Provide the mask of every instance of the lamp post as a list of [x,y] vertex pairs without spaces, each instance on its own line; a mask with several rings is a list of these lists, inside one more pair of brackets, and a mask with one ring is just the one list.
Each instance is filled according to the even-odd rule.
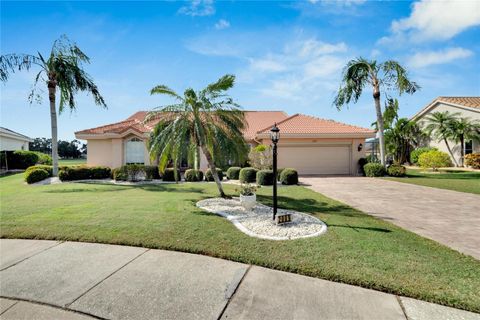
[[273,220],[275,220],[277,213],[277,144],[279,140],[280,136],[279,129],[275,123],[271,130],[270,135],[273,145],[273,174],[274,178],[273,187]]

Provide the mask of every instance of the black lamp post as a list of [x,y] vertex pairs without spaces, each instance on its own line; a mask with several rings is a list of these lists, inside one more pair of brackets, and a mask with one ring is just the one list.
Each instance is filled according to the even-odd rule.
[[280,136],[279,129],[275,123],[271,130],[270,136],[273,144],[273,174],[274,178],[273,187],[273,220],[275,220],[277,212],[277,144],[279,140]]

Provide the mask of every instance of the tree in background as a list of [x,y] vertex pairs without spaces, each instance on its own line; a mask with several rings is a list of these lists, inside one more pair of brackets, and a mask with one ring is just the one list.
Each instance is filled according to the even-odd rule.
[[465,141],[468,140],[480,141],[480,122],[466,118],[458,118],[460,119],[455,119],[450,123],[451,127],[450,129],[451,133],[451,137],[456,143],[460,144],[461,157],[460,158],[460,164],[463,168],[464,164],[465,150]]
[[425,131],[428,136],[432,136],[434,140],[438,142],[443,141],[445,144],[450,155],[453,160],[454,164],[458,167],[458,163],[456,160],[449,144],[449,140],[453,140],[453,124],[457,119],[460,113],[450,113],[447,111],[442,112],[438,111],[430,114],[426,119],[426,124]]
[[41,152],[47,154],[51,154],[52,148],[51,139],[43,138],[36,138],[32,141],[34,142],[29,142],[29,150]]
[[149,140],[149,150],[152,158],[158,157],[160,170],[164,170],[170,161],[173,161],[174,167],[177,168],[180,160],[186,158],[189,151],[197,153],[200,149],[205,156],[220,194],[222,198],[226,196],[216,170],[216,159],[228,155],[231,161],[236,161],[245,158],[248,152],[248,148],[243,137],[243,131],[245,127],[245,119],[244,114],[236,103],[225,92],[233,87],[235,78],[233,75],[226,75],[198,92],[188,87],[181,96],[171,89],[164,85],[158,85],[151,90],[151,94],[163,94],[174,98],[177,101],[173,104],[158,108],[147,115],[146,121],[156,118],[159,120],[152,133]]
[[[69,141],[58,140],[58,153],[59,157],[64,158],[81,158],[82,154],[86,153],[86,144],[82,144],[79,140],[73,139],[75,140]],[[29,143],[29,151],[36,151],[41,152],[47,154],[51,153],[51,139],[41,138],[35,138],[34,141]]]
[[412,94],[421,88],[414,82],[409,80],[407,72],[398,62],[391,60],[380,63],[374,60],[370,61],[360,57],[360,58],[349,61],[343,71],[341,84],[334,101],[334,105],[339,109],[348,104],[352,101],[356,103],[362,94],[367,85],[372,87],[377,119],[378,135],[380,147],[380,158],[382,165],[385,165],[385,157],[386,151],[384,135],[384,123],[381,105],[381,90],[395,90],[400,96],[404,93]]
[[0,80],[6,82],[11,74],[17,71],[28,70],[34,65],[40,68],[34,80],[34,88],[29,97],[31,104],[37,96],[35,89],[39,81],[43,82],[47,86],[50,105],[50,109],[52,140],[52,150],[53,168],[52,172],[55,177],[58,173],[57,111],[56,107],[57,89],[60,98],[59,103],[59,114],[61,114],[66,107],[72,111],[76,109],[75,95],[80,91],[91,93],[95,104],[106,108],[106,104],[97,87],[89,75],[83,70],[83,63],[90,63],[89,57],[83,53],[75,43],[70,42],[66,36],[61,36],[58,40],[54,41],[50,54],[46,59],[40,52],[35,55],[27,54],[9,54],[0,56]]

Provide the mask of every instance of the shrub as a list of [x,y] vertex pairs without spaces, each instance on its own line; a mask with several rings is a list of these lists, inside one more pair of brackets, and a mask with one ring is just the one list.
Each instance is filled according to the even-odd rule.
[[39,168],[35,168],[37,169],[30,170],[25,176],[25,180],[28,184],[32,184],[33,183],[38,182],[47,178],[50,176],[48,172],[46,170]]
[[285,185],[293,185],[298,184],[298,173],[295,169],[289,168],[285,168],[282,172],[280,176],[280,182]]
[[156,179],[160,179],[160,176],[159,171],[157,166],[151,165],[145,165],[144,168],[145,175],[145,179],[149,180]]
[[359,164],[360,171],[363,176],[365,176],[365,172],[364,167],[368,162],[366,158],[360,158],[358,161],[358,166]]
[[418,160],[418,164],[423,168],[432,168],[435,172],[440,167],[448,167],[452,165],[450,158],[450,156],[446,153],[441,151],[435,150],[432,150],[425,152],[420,155]]
[[470,167],[474,169],[480,169],[480,153],[474,153],[470,154],[467,154],[465,157],[465,165]]
[[195,182],[202,181],[204,176],[203,172],[201,170],[189,169],[185,171],[185,181],[191,182]]
[[248,157],[250,162],[252,166],[253,167],[257,169],[271,169],[272,167],[273,161],[273,157],[271,147],[266,145],[258,145],[250,150]]
[[8,169],[27,169],[27,168],[35,165],[38,161],[39,157],[35,152],[31,151],[2,151],[0,154],[0,162],[2,167],[8,167]]
[[[163,173],[162,178],[163,181],[176,181],[175,178],[175,169],[173,168],[166,168]],[[176,170],[177,174],[178,180],[181,180],[180,173],[180,172],[178,169]]]
[[241,168],[239,175],[239,179],[241,183],[252,183],[256,181],[256,176],[257,170],[254,168],[251,167]]
[[226,173],[227,178],[231,180],[238,180],[241,168],[239,167],[229,167]]
[[374,155],[370,154],[365,157],[365,158],[368,164],[369,163],[380,163],[379,159]]
[[[214,181],[213,176],[211,169],[207,169],[207,171],[205,173],[205,180],[208,181]],[[216,169],[220,182],[221,181],[223,180],[223,171],[221,169],[217,168]]]
[[379,163],[368,163],[364,165],[364,167],[365,175],[368,177],[380,177],[385,175],[385,169],[383,165]]
[[59,179],[62,181],[86,180],[91,179],[102,179],[109,178],[111,174],[111,169],[107,167],[99,166],[91,167],[83,166],[79,166],[75,167],[71,166],[69,167],[63,167],[59,172]]
[[33,170],[42,169],[48,172],[49,176],[52,176],[53,170],[52,166],[46,165],[33,165],[35,166],[28,167],[24,174],[26,179],[27,174]]
[[280,181],[280,177],[282,172],[285,168],[277,168],[277,181]]
[[52,160],[51,156],[42,152],[34,151],[34,152],[38,157],[37,164],[50,165],[52,165]]
[[418,148],[412,151],[410,155],[410,162],[413,164],[417,165],[420,155],[426,152],[434,150],[438,150],[437,148],[433,147],[420,147],[422,148]]
[[388,167],[387,172],[388,175],[394,177],[404,177],[406,174],[406,169],[404,166],[396,164],[395,164]]
[[276,182],[274,178],[274,175],[272,170],[259,170],[256,175],[256,180],[258,185],[273,185],[274,181]]
[[124,166],[127,173],[127,180],[130,181],[135,181],[144,180],[146,177],[145,167],[144,165],[134,164],[129,164]]
[[123,167],[116,168],[112,170],[112,178],[116,181],[127,181],[128,179],[128,174],[127,170],[125,166],[121,166]]

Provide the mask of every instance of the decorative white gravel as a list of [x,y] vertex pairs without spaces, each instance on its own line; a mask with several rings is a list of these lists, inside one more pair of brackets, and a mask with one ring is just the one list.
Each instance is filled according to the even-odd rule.
[[278,214],[283,214],[288,213],[292,214],[292,222],[280,225],[278,225],[273,221],[272,216],[273,212],[272,208],[259,203],[250,211],[245,210],[241,205],[238,198],[231,199],[215,198],[197,201],[197,207],[209,212],[225,217],[230,221],[241,231],[250,236],[264,239],[275,240],[286,240],[313,237],[318,236],[326,232],[327,228],[326,224],[317,218],[304,213],[288,210],[278,209]]

